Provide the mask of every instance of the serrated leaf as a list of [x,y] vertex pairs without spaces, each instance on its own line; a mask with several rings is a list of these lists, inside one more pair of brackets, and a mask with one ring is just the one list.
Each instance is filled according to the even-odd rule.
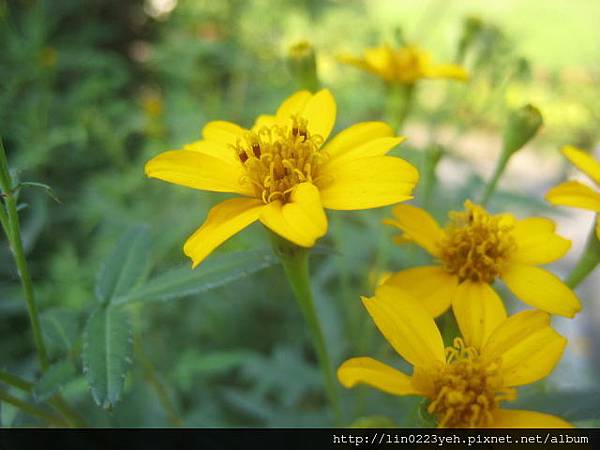
[[128,315],[123,309],[107,306],[102,306],[94,311],[90,317],[86,326],[82,356],[85,375],[96,403],[103,408],[109,409],[120,400],[125,378],[131,361],[131,329]]
[[45,372],[33,388],[33,395],[36,401],[42,402],[50,398],[56,393],[65,385],[76,378],[77,374],[74,366],[71,361],[65,360],[54,364]]
[[278,259],[268,250],[253,250],[219,255],[204,263],[198,269],[192,270],[190,266],[180,267],[159,275],[138,288],[125,295],[113,299],[114,304],[142,301],[160,301],[174,299],[204,292],[220,287],[238,279],[243,278],[278,263]]
[[148,272],[150,256],[150,240],[147,226],[135,226],[125,233],[118,242],[109,256],[105,261],[98,275],[95,290],[97,298],[102,302],[109,303],[113,298],[124,295],[139,285],[144,279]]

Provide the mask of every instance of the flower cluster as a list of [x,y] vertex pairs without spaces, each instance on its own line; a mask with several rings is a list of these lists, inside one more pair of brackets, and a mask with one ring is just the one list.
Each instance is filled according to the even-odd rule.
[[[146,164],[146,175],[196,189],[238,194],[233,198],[223,201],[209,211],[206,221],[186,242],[183,249],[197,267],[220,243],[258,220],[269,230],[298,248],[309,248],[326,233],[328,224],[324,209],[355,210],[394,205],[393,217],[383,222],[401,231],[394,239],[399,244],[416,243],[428,252],[434,261],[431,265],[408,268],[390,276],[370,298],[362,298],[362,303],[382,334],[401,357],[414,367],[410,375],[368,357],[349,358],[337,371],[340,383],[349,388],[362,382],[393,395],[416,395],[426,398],[426,410],[440,427],[565,427],[570,425],[559,417],[530,411],[507,409],[504,404],[517,398],[516,387],[545,378],[557,364],[568,342],[551,327],[551,314],[572,318],[582,307],[574,292],[554,274],[541,266],[564,257],[572,243],[556,233],[554,221],[541,217],[519,219],[510,213],[492,214],[482,206],[466,199],[463,211],[450,211],[448,221],[443,227],[425,210],[402,202],[410,200],[420,174],[407,161],[387,154],[404,140],[383,122],[357,123],[329,139],[336,117],[336,104],[328,89],[314,94],[301,90],[284,101],[274,115],[261,115],[249,130],[225,121],[210,122],[203,128],[202,139],[178,149],[160,154]],[[433,66],[426,55],[411,46],[398,50],[384,47],[367,51],[364,59],[347,59],[393,83],[413,83],[419,78],[441,76],[464,79],[467,74],[456,66]],[[553,188],[546,196],[551,203],[585,208],[600,212],[600,194],[577,182],[570,181]],[[600,164],[579,150],[569,147],[562,150],[571,162],[600,184]],[[516,297],[532,308],[509,316],[501,298],[493,286],[501,280]],[[451,346],[445,347],[435,319],[451,309],[461,335],[450,337]]]

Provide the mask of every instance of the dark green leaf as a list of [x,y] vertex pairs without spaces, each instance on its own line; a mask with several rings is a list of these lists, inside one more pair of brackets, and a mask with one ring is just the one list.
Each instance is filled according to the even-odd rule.
[[82,356],[85,375],[90,386],[93,398],[98,405],[109,410],[120,398],[125,379],[131,360],[131,329],[129,319],[125,311],[111,306],[104,306],[97,309],[90,317],[85,330]]
[[148,272],[150,256],[150,240],[147,226],[135,226],[123,235],[103,265],[97,277],[96,290],[96,296],[100,301],[109,303],[113,298],[127,294],[142,282]]
[[142,301],[157,301],[174,299],[196,294],[220,287],[238,279],[248,276],[275,264],[279,261],[269,250],[253,250],[219,255],[204,263],[197,270],[192,270],[190,266],[180,267],[159,275],[142,286],[126,295],[113,299],[113,304]]
[[53,365],[44,373],[38,382],[33,388],[33,395],[37,402],[42,402],[50,398],[61,389],[65,385],[76,378],[77,374],[74,366],[70,360],[64,360]]

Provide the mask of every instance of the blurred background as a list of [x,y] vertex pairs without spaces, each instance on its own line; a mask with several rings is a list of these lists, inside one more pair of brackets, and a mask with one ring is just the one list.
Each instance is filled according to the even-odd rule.
[[[21,192],[23,233],[44,327],[55,359],[66,351],[59,342],[67,340],[69,354],[77,354],[81,331],[94,303],[94,281],[102,263],[125,231],[135,224],[148,225],[153,274],[187,263],[182,251],[183,242],[202,222],[209,207],[226,197],[146,179],[142,167],[152,156],[198,139],[205,122],[222,118],[249,127],[258,114],[271,112],[300,86],[290,65],[290,46],[306,40],[314,47],[320,84],[331,89],[338,103],[337,131],[359,121],[385,119],[386,86],[377,78],[338,62],[337,55],[403,39],[429,50],[438,63],[461,62],[472,74],[468,83],[429,79],[418,84],[414,108],[400,133],[408,138],[395,152],[422,168],[425,154],[433,147],[443,156],[437,168],[437,189],[415,203],[426,204],[439,220],[469,197],[477,199],[500,154],[502,129],[509,111],[530,102],[540,109],[546,122],[540,135],[513,158],[490,207],[494,212],[511,211],[520,217],[542,214],[557,219],[560,233],[573,240],[573,249],[552,269],[563,277],[578,259],[593,221],[592,214],[546,205],[542,196],[551,186],[575,174],[557,151],[564,143],[595,151],[600,131],[600,2],[593,0],[499,1],[452,0],[403,1],[235,0],[0,0],[0,133],[17,177],[51,185],[60,204],[38,189]],[[139,303],[131,307],[135,346],[121,401],[107,411],[95,405],[81,371],[63,387],[63,395],[94,426],[326,426],[332,424],[307,330],[280,268],[276,264],[220,287],[162,302]],[[425,263],[428,257],[414,246],[390,246],[393,231],[380,224],[390,209],[330,214],[330,231],[312,257],[313,287],[335,366],[350,356],[369,355],[403,368],[402,362],[374,328],[358,296],[370,294],[383,273]],[[564,359],[549,379],[522,390],[518,406],[555,413],[582,425],[598,425],[600,361],[600,308],[597,301],[598,273],[589,277],[579,290],[586,311],[573,320],[553,319],[559,330],[571,339]],[[37,377],[31,334],[16,271],[4,240],[0,252],[0,367],[32,380]],[[364,387],[342,392],[346,423],[422,425],[418,399],[393,397]],[[267,235],[258,224],[229,240],[216,254],[268,247]],[[35,420],[4,404],[0,416],[2,426],[36,425]]]

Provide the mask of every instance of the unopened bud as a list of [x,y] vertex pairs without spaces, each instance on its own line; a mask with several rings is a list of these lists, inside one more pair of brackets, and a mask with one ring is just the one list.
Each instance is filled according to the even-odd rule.
[[316,57],[313,46],[307,41],[301,41],[289,47],[287,60],[289,69],[299,85],[300,88],[309,90],[314,92],[319,89],[319,83],[317,74]]
[[528,104],[513,112],[509,116],[507,124],[505,129],[503,138],[504,146],[504,152],[509,155],[514,153],[520,149],[534,137],[544,122],[539,109],[532,105]]

